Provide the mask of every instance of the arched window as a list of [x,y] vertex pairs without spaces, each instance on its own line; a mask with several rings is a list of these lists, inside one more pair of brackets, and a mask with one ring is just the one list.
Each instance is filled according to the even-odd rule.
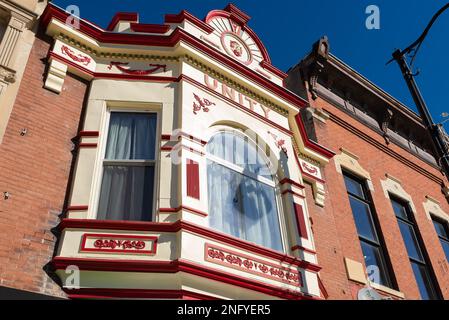
[[211,138],[207,145],[208,202],[210,226],[225,233],[235,236],[278,251],[283,251],[275,186],[275,182],[264,154],[253,142],[246,137],[234,131],[220,131]]

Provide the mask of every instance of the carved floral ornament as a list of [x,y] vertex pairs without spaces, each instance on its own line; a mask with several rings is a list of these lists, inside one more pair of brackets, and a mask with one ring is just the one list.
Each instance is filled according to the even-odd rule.
[[282,139],[278,137],[278,135],[270,131],[268,131],[268,134],[274,139],[276,147],[277,147],[280,151],[281,149],[288,158],[288,153],[287,149],[285,145],[285,139]]
[[81,252],[101,252],[120,253],[143,254],[155,254],[157,245],[157,237],[155,236],[130,235],[110,234],[89,234],[87,233],[82,235],[81,246]]
[[113,250],[114,249],[133,249],[140,250],[144,249],[146,245],[144,241],[130,240],[102,239],[98,239],[92,244],[96,248],[109,248]]
[[226,266],[242,271],[251,273],[260,276],[296,286],[302,286],[302,278],[300,273],[292,269],[277,266],[273,264],[249,257],[243,254],[235,253],[231,252],[230,250],[206,244],[205,249],[205,260],[214,263]]
[[91,58],[85,55],[74,53],[76,52],[64,44],[63,46],[62,44],[61,49],[62,54],[67,56],[72,60],[79,63],[85,65],[83,66],[87,66],[90,64],[91,60]]
[[209,112],[210,109],[209,108],[210,106],[214,106],[217,104],[208,100],[209,99],[199,97],[197,94],[193,93],[194,98],[195,100],[193,103],[193,113],[196,115],[198,111]]
[[161,69],[165,72],[166,72],[167,65],[165,64],[153,64],[151,63],[147,65],[151,68],[147,69],[136,69],[126,68],[126,65],[127,67],[129,63],[123,62],[119,62],[111,61],[108,67],[107,67],[110,71],[114,65],[117,69],[126,74],[137,75],[148,75],[153,73]]

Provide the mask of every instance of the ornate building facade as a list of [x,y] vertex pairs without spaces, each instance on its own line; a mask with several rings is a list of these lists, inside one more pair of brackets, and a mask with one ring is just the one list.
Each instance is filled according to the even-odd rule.
[[[409,282],[413,274],[432,280],[428,298],[448,297],[447,275],[444,271],[444,234],[439,238],[431,222],[433,216],[445,228],[447,204],[444,194],[446,181],[426,147],[430,141],[417,116],[330,54],[326,40],[318,43],[311,54],[286,74],[273,66],[266,48],[248,24],[250,17],[233,5],[209,12],[202,21],[186,11],[166,15],[163,25],[140,23],[138,13],[116,13],[106,30],[82,19],[73,24],[73,16],[51,3],[41,14],[15,101],[8,117],[0,117],[7,124],[0,148],[2,199],[0,210],[0,227],[5,240],[0,252],[1,266],[0,285],[53,297],[72,298],[277,299],[357,299],[362,289],[381,298],[410,299],[426,298],[417,282]],[[374,118],[360,112],[346,100],[338,96],[339,90],[365,98],[363,106],[377,114]],[[419,238],[419,256],[413,256],[408,242],[400,244],[401,230],[407,227]],[[386,205],[390,198],[397,213]]]

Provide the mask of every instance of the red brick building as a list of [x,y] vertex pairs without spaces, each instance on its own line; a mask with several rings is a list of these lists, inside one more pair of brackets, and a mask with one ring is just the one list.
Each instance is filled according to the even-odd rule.
[[[203,21],[184,11],[176,15],[166,15],[164,25],[141,24],[137,14],[118,13],[105,30],[82,19],[77,29],[67,25],[68,13],[50,3],[42,15],[32,43],[11,111],[0,120],[7,123],[0,149],[0,186],[3,197],[0,203],[0,287],[64,298],[299,299],[356,299],[378,294],[375,298],[420,299],[427,292],[429,298],[449,298],[449,268],[445,254],[449,206],[447,200],[447,181],[429,150],[430,138],[417,115],[329,53],[326,40],[314,45],[314,51],[286,74],[272,65],[264,45],[248,25],[250,17],[232,5],[210,12]],[[126,123],[130,120],[148,139],[126,151],[127,139],[140,137]],[[240,157],[238,146],[247,155],[257,151],[256,164]],[[230,152],[220,140],[234,141]],[[116,170],[129,179],[122,186]],[[126,170],[144,170],[134,176]],[[231,212],[239,218],[223,218]],[[416,280],[415,274],[422,274],[423,281]],[[259,173],[270,167],[270,174]]]
[[[449,218],[448,183],[431,151],[431,139],[419,116],[404,105],[330,53],[328,38],[323,38],[313,46],[312,52],[288,72],[287,86],[309,101],[309,106],[300,113],[307,124],[308,134],[316,141],[336,151],[336,155],[324,169],[328,195],[324,208],[313,206],[309,199],[319,263],[323,268],[320,274],[329,297],[335,299],[356,299],[360,287],[367,284],[366,265],[373,263],[373,256],[368,248],[373,248],[382,258],[382,287],[375,283],[370,285],[382,293],[390,293],[393,298],[417,299],[429,295],[436,299],[449,299],[449,276],[447,231]],[[422,271],[413,270],[412,266]]]

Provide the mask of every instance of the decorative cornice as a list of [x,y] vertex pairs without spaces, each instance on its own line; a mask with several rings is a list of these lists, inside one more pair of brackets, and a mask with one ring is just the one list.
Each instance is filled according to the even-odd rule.
[[175,62],[179,61],[179,55],[168,56],[144,54],[135,54],[121,53],[98,51],[89,46],[82,44],[78,41],[64,34],[60,33],[60,34],[54,38],[75,47],[98,58],[103,59],[117,59],[140,60],[167,61]]
[[[330,116],[330,120],[339,125],[345,129],[351,132],[355,135],[369,143],[385,153],[391,156],[402,163],[437,183],[441,184],[443,183],[443,179],[428,171],[421,166],[409,160],[403,156],[399,154],[367,134],[361,131],[332,113],[330,110],[325,110]],[[430,164],[426,163],[436,169],[438,169]],[[410,155],[415,156],[414,153]]]
[[284,116],[288,116],[289,112],[285,109],[275,104],[246,87],[231,79],[227,77],[221,73],[202,63],[192,57],[188,55],[183,55],[181,59],[186,62],[202,71],[215,78],[223,82],[230,87],[237,90],[246,95],[252,98],[258,102],[266,106],[271,108]]
[[8,83],[14,83],[16,80],[16,71],[13,70],[7,67],[0,65],[0,81],[2,81]]

